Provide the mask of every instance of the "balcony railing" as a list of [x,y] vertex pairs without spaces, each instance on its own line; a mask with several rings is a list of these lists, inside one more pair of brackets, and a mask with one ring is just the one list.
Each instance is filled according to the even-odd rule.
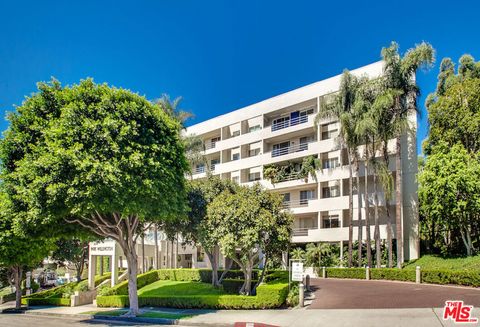
[[313,198],[309,198],[311,199],[304,199],[288,201],[283,201],[283,204],[284,208],[290,208],[303,207],[307,207],[308,205],[310,200],[316,200]]
[[316,227],[313,227],[309,228],[293,228],[293,236],[308,236],[308,231],[310,230],[317,229]]
[[199,166],[201,167],[196,167],[193,172],[194,174],[198,174],[205,173],[206,171],[206,170],[205,166]]
[[216,147],[216,143],[219,141],[215,141],[213,142],[205,142],[204,144],[205,150],[207,150],[212,149]]
[[292,126],[304,123],[308,121],[308,117],[307,115],[303,115],[303,116],[296,117],[282,122],[272,124],[271,126],[271,130],[272,132]]
[[271,153],[271,157],[276,157],[289,154],[308,150],[308,143],[301,143],[299,144],[282,148],[274,149],[273,149]]

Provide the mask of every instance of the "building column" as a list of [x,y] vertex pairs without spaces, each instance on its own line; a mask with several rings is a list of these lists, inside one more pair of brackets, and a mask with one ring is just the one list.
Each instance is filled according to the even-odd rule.
[[89,255],[88,274],[88,287],[91,291],[92,290],[95,288],[95,280],[96,266],[97,256],[93,255]]
[[344,256],[343,255],[344,251],[343,246],[344,248],[344,244],[343,240],[341,241],[340,242],[340,266],[343,267],[343,260]]
[[118,282],[118,264],[119,260],[118,256],[115,250],[114,256],[113,254],[110,258],[110,262],[111,280],[111,287],[114,287]]
[[282,268],[283,270],[287,270],[288,268],[288,253],[287,251],[283,251],[282,254],[282,263],[281,261]]

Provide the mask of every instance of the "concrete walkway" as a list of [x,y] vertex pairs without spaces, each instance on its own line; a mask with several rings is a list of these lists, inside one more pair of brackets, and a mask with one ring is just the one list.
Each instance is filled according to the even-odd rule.
[[[174,313],[187,313],[195,315],[194,317],[180,320],[179,325],[204,326],[232,326],[237,322],[255,322],[278,326],[353,326],[357,327],[366,326],[372,327],[395,326],[403,326],[407,327],[420,326],[426,327],[455,326],[453,322],[442,320],[443,308],[387,309],[309,309],[305,308],[299,309],[255,310],[188,310],[164,308],[141,308],[146,311],[158,311]],[[91,305],[76,307],[35,307],[28,311],[27,315],[32,316],[36,315],[62,317],[82,317],[81,313],[90,311],[113,310],[106,308],[97,308]],[[480,310],[476,307],[473,313],[474,317],[480,317]]]

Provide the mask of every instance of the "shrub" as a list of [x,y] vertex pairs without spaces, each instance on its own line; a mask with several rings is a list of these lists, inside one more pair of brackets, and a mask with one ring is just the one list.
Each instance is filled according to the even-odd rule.
[[428,283],[439,284],[451,284],[462,285],[467,286],[480,287],[480,272],[473,270],[457,271],[447,270],[434,269],[430,270],[422,270],[421,273],[422,282]]
[[[218,295],[164,296],[147,296],[149,297],[139,296],[139,306],[156,306],[182,308],[200,308],[223,309],[254,309],[275,308],[284,304],[288,291],[288,284],[277,283],[273,285],[263,284],[258,287],[256,296],[230,295],[231,294]],[[127,295],[114,295],[112,296],[97,296],[97,306],[102,307],[125,307],[129,304]]]
[[299,288],[298,284],[294,284],[290,289],[290,290],[288,293],[286,300],[287,305],[294,307],[298,305],[299,303]]
[[370,278],[378,280],[388,280],[409,281],[414,282],[416,278],[415,270],[406,270],[394,268],[371,268],[370,271]]
[[[240,291],[244,283],[244,279],[224,279],[222,282],[223,289],[228,293],[231,294],[239,294]],[[252,280],[252,288],[259,281],[257,280]]]
[[26,298],[22,299],[22,304],[24,304],[28,306],[43,305],[48,305],[65,306],[69,306],[71,305],[70,298],[60,298],[54,297],[52,298]]
[[[365,279],[365,269],[363,268],[326,268],[326,272],[327,278],[339,278],[358,279]],[[321,275],[321,271],[319,271],[319,275]]]

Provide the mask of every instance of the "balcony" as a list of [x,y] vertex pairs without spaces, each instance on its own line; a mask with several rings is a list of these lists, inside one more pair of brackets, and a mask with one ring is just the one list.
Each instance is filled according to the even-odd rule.
[[193,174],[201,174],[206,172],[206,167],[204,166],[200,166],[196,167],[193,171]]
[[214,149],[216,146],[217,141],[212,141],[210,142],[205,142],[204,145],[205,150]]
[[292,231],[292,236],[308,236],[308,231],[313,228],[294,228]]
[[303,115],[303,116],[296,117],[288,120],[277,123],[272,124],[271,126],[271,130],[272,132],[286,128],[290,127],[291,126],[298,125],[304,123],[306,123],[308,121],[308,117],[307,115]]
[[289,154],[308,150],[308,143],[301,143],[296,145],[285,147],[274,149],[272,150],[271,155],[272,158]]
[[307,207],[308,205],[310,200],[316,200],[312,198],[310,199],[304,199],[288,201],[284,201],[283,203],[283,207],[286,208],[290,208]]

